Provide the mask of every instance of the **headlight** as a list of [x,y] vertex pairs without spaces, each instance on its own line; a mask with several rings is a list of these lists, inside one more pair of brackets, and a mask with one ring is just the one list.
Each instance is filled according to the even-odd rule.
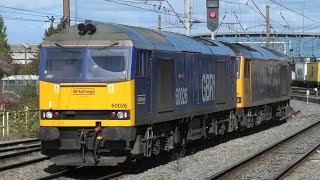
[[124,116],[123,112],[119,111],[117,114],[117,117],[120,119],[122,119]]
[[46,118],[51,119],[53,117],[53,113],[49,111],[47,112],[46,113]]

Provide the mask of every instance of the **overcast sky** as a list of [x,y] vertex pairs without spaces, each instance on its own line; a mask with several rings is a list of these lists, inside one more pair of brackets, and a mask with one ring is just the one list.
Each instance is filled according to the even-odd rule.
[[[320,18],[319,14],[320,0],[254,0],[258,8],[253,3],[251,0],[220,0],[220,19],[223,23],[219,32],[264,32],[265,28],[264,18],[259,12],[258,7],[265,15],[265,8],[268,3],[270,7],[271,24],[273,28],[270,32],[311,32],[320,33]],[[88,19],[105,22],[110,22],[137,26],[156,29],[157,25],[158,14],[162,14],[162,26],[164,30],[184,33],[184,28],[172,11],[165,0],[161,2],[154,0],[77,0],[77,11],[79,22]],[[4,18],[7,29],[8,39],[10,43],[18,44],[25,42],[30,44],[37,43],[41,43],[45,28],[49,27],[48,17],[54,16],[57,24],[62,16],[62,4],[63,0],[0,0],[0,15]],[[192,0],[192,11],[194,20],[206,21],[206,0]],[[184,9],[184,0],[167,0],[178,14],[183,14]],[[211,32],[206,27],[206,23],[197,23],[192,26],[192,34],[205,33]],[[70,0],[71,9],[72,25],[75,25],[75,0]],[[305,17],[301,16],[303,13]]]

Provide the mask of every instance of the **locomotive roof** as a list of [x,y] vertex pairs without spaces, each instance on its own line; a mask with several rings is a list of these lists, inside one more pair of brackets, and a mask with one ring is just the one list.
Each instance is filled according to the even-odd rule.
[[75,46],[80,45],[96,46],[103,45],[109,45],[113,44],[117,42],[119,46],[133,46],[140,49],[153,49],[174,51],[187,52],[197,53],[233,55],[232,51],[224,45],[220,43],[213,43],[209,44],[191,37],[175,33],[162,31],[157,31],[149,29],[131,26],[107,23],[102,23],[92,22],[96,27],[96,32],[91,36],[87,34],[83,35],[84,36],[79,35],[79,31],[76,25],[69,28],[62,30],[61,32],[48,37],[46,41],[44,41],[43,45],[48,46],[56,46],[56,44],[63,45]]
[[278,60],[285,61],[289,61],[289,60],[285,55],[280,53],[275,50],[264,47],[253,47],[237,43],[235,43],[221,42],[224,44],[234,51],[237,54],[243,55],[247,58],[252,59],[271,60]]
[[96,32],[92,35],[85,34],[84,36],[79,35],[79,31],[76,25],[63,30],[59,33],[52,35],[44,41],[43,45],[48,46],[56,46],[56,44],[62,45],[76,46],[80,45],[89,46],[114,45],[115,41],[120,46],[133,46],[140,49],[144,49],[153,50],[151,49],[184,52],[201,53],[212,54],[231,55],[240,54],[250,58],[261,59],[268,60],[266,59],[289,60],[285,56],[275,50],[259,47],[252,47],[242,44],[213,41],[205,39],[188,37],[184,35],[171,32],[161,31],[157,31],[150,29],[117,24],[110,23],[90,22],[96,26]]

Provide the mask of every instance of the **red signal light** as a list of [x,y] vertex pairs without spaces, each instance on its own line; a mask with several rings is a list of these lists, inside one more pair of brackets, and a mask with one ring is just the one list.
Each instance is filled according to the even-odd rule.
[[210,18],[215,18],[216,16],[216,12],[215,11],[211,11],[209,14]]

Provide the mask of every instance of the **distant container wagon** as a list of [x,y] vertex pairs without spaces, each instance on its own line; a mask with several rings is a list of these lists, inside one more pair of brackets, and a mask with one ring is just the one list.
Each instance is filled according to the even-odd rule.
[[313,87],[317,87],[320,86],[320,62],[318,61],[316,62],[311,62],[307,64],[307,71],[308,71],[306,79],[309,85]]
[[319,87],[320,85],[320,61],[317,61],[313,62],[296,62],[294,65],[294,74],[292,77],[292,86],[309,87]]

